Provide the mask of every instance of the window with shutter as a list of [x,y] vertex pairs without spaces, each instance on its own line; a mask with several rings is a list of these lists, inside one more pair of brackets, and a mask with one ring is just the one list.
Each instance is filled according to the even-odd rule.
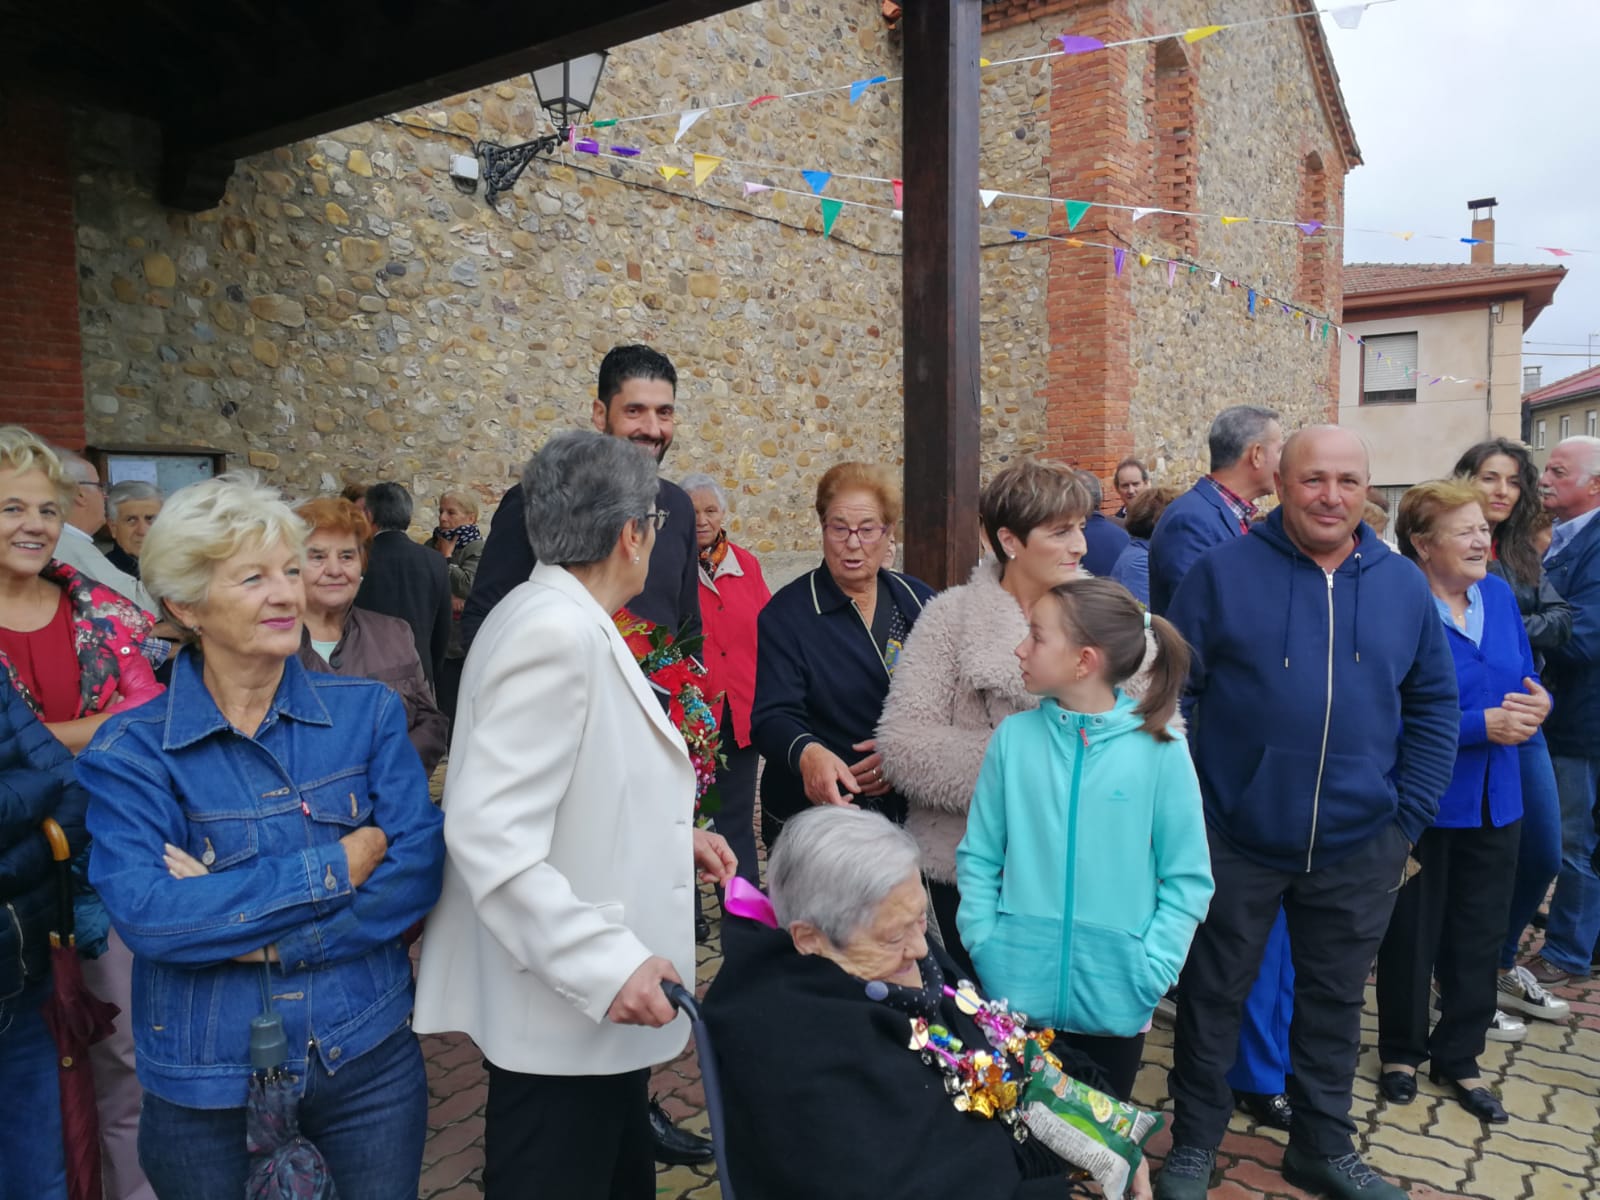
[[1418,336],[1414,333],[1368,335],[1363,340],[1362,402],[1366,404],[1415,402]]

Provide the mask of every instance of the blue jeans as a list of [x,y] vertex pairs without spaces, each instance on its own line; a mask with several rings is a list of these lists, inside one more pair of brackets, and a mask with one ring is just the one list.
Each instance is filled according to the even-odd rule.
[[[328,1075],[317,1060],[306,1080],[299,1108],[300,1132],[323,1152],[341,1200],[395,1200],[418,1195],[428,1104],[426,1073],[417,1039],[407,1025],[372,1050]],[[244,1108],[198,1109],[173,1104],[146,1090],[139,1131],[140,1161],[160,1200],[212,1200],[243,1195],[250,1166]]]
[[1502,970],[1514,966],[1522,934],[1562,866],[1562,833],[1561,806],[1549,753],[1542,736],[1518,746],[1522,793],[1523,815],[1516,870],[1509,909],[1509,925],[1500,963]]
[[0,1123],[0,1200],[67,1200],[63,1154],[56,1050],[40,1010],[50,992],[48,980],[0,1003],[0,1095],[6,1098],[6,1116]]
[[1562,821],[1562,861],[1551,906],[1542,957],[1562,969],[1585,977],[1590,974],[1593,951],[1600,932],[1600,879],[1591,860],[1598,842],[1594,812],[1600,781],[1600,759],[1552,755]]

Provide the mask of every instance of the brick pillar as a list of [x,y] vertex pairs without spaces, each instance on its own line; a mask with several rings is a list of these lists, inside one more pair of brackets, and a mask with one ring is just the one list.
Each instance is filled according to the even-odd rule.
[[[1136,378],[1131,345],[1134,316],[1125,279],[1116,278],[1110,251],[1053,242],[1050,249],[1048,309],[1052,350],[1043,394],[1047,418],[1046,453],[1106,477],[1127,450],[1129,403]],[[1127,102],[1129,55],[1120,52],[1074,55],[1052,60],[1049,164],[1052,195],[1125,205],[1144,203],[1135,184],[1148,174],[1148,149],[1129,137]],[[1137,36],[1122,0],[1096,0],[1074,10],[1072,32],[1110,41]],[[1052,214],[1051,233],[1114,245],[1125,242],[1130,214],[1096,207],[1069,233],[1064,211]]]
[[49,439],[80,449],[85,441],[84,397],[72,185],[69,157],[67,118],[58,103],[24,95],[0,96],[0,160],[11,165],[10,179],[0,191],[0,422],[16,422]]

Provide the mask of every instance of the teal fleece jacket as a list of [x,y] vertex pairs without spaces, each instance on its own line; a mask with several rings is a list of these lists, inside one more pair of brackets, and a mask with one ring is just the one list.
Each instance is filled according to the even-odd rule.
[[960,905],[957,924],[987,994],[1005,998],[1034,1023],[1091,1035],[1130,1037],[1144,1029],[1160,997],[1176,982],[1197,926],[1206,915],[1213,887],[1200,790],[1184,740],[1159,742],[1141,729],[1135,701],[1119,692],[1113,710],[1096,714],[1071,713],[1049,698],[1038,709],[1004,719],[989,744],[956,861]]

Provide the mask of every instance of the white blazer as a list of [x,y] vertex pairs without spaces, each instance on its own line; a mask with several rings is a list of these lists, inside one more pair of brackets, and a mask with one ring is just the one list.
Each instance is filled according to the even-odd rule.
[[666,717],[612,619],[579,581],[563,568],[538,564],[529,579],[499,602],[482,626],[466,660],[443,800],[447,855],[442,896],[424,931],[413,1025],[418,1032],[465,1031],[494,1065],[519,1073],[555,1075],[614,1075],[667,1061],[684,1048],[689,1028],[681,1018],[660,1029],[610,1024],[605,1014],[625,980],[651,954],[666,956],[691,988],[695,972],[693,830],[694,772],[681,737]]

